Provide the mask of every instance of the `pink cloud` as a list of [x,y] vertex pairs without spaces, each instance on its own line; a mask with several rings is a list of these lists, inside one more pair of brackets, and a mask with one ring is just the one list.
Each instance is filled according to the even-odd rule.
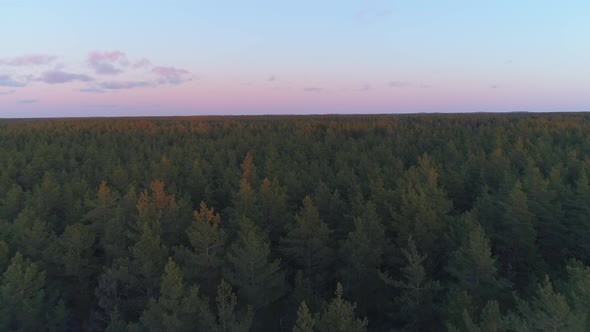
[[99,62],[103,61],[112,62],[122,61],[127,62],[125,53],[120,51],[104,52],[100,52],[94,51],[96,52],[91,52],[88,56],[88,60],[91,62]]
[[45,71],[42,75],[38,80],[48,84],[58,84],[71,82],[76,81],[88,82],[94,80],[90,76],[82,74],[78,74],[70,73],[58,70],[52,70],[50,71]]
[[167,67],[159,66],[152,69],[152,73],[158,76],[158,84],[179,84],[189,80],[189,76],[190,72],[186,70],[173,67]]
[[99,52],[95,51],[88,54],[87,60],[89,65],[93,68],[96,73],[98,74],[115,75],[124,71],[119,67],[117,65],[124,67],[126,67],[130,65],[125,53],[120,51],[103,52]]
[[0,75],[0,86],[7,87],[20,87],[25,86],[25,84],[21,82],[14,80],[11,76],[7,75]]
[[144,58],[142,58],[142,59],[138,61],[133,64],[133,68],[142,68],[149,67],[153,64],[148,59]]
[[113,81],[109,82],[106,82],[100,83],[100,87],[104,89],[114,90],[127,89],[131,89],[143,87],[148,87],[153,86],[153,84],[149,82],[145,81]]
[[43,65],[51,63],[58,58],[52,55],[32,54],[28,54],[30,55],[25,55],[13,58],[0,60],[0,64],[4,64],[14,66],[24,66],[39,65]]

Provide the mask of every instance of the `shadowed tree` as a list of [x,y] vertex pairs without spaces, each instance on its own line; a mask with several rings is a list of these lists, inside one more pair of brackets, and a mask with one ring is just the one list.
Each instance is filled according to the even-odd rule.
[[[438,183],[438,172],[431,159],[425,154],[418,159],[418,165],[408,169],[400,181],[397,190],[397,194],[399,201],[398,207],[393,209],[392,214],[394,221],[392,226],[397,235],[397,242],[403,242],[411,235],[416,241],[416,245],[419,250],[434,255],[438,255],[443,252],[443,235],[447,229],[447,213],[451,210],[452,204],[447,198],[445,193]],[[436,261],[436,256],[430,258]]]
[[4,274],[0,286],[0,328],[4,331],[36,331],[41,327],[49,331],[61,331],[65,328],[66,310],[64,303],[60,301],[54,292],[47,293],[45,289],[46,285],[46,273],[40,268],[17,252]]
[[461,290],[466,290],[475,302],[476,308],[482,306],[497,293],[502,286],[497,278],[497,272],[495,264],[495,259],[492,255],[489,241],[486,237],[483,228],[474,219],[472,214],[468,213],[464,217],[462,225],[463,232],[466,232],[459,247],[454,253],[450,261],[448,268],[449,274],[453,277],[456,282],[456,286]]
[[206,288],[206,294],[213,294],[216,288],[216,283],[220,274],[220,270],[224,248],[226,243],[227,237],[221,225],[221,216],[203,202],[201,202],[199,211],[194,211],[194,217],[193,221],[186,231],[189,241],[191,245],[191,249],[182,248],[178,254],[184,256],[184,270],[188,272],[188,279],[191,280],[195,279]]
[[308,195],[303,201],[303,206],[299,212],[295,217],[295,222],[290,228],[286,236],[282,242],[282,249],[288,259],[293,262],[295,266],[303,271],[304,277],[309,279],[312,293],[321,293],[326,287],[328,267],[332,259],[332,250],[328,246],[330,231],[325,223],[320,219],[318,211]]
[[237,238],[228,251],[227,256],[228,267],[224,274],[227,279],[238,288],[240,297],[253,306],[255,310],[262,308],[278,300],[282,295],[284,291],[284,276],[280,269],[280,260],[271,260],[270,255],[270,245],[264,233],[254,223],[247,219],[243,218],[240,222],[240,227]]
[[582,314],[574,312],[567,302],[565,296],[554,291],[553,287],[547,275],[544,281],[539,286],[535,297],[528,302],[522,300],[518,300],[517,305],[517,311],[509,315],[507,323],[511,330],[518,331],[580,331],[584,330],[584,321],[586,313]]
[[212,314],[209,310],[207,300],[200,297],[199,287],[186,285],[181,271],[171,258],[169,259],[164,271],[160,287],[160,295],[157,301],[152,298],[140,319],[140,323],[142,327],[149,331],[180,331],[211,330],[214,322]]
[[370,309],[376,309],[375,306],[380,306],[380,299],[384,293],[382,288],[383,284],[379,276],[378,271],[381,267],[383,263],[383,257],[388,244],[385,234],[385,229],[380,220],[372,203],[368,202],[363,208],[362,215],[354,219],[355,230],[348,234],[348,238],[342,243],[340,250],[340,258],[344,263],[344,267],[341,272],[344,284],[350,296],[358,301],[360,312],[365,313]]
[[293,332],[313,332],[314,330],[313,328],[316,322],[316,321],[311,314],[305,302],[301,302],[301,304],[298,309],[297,314],[297,320],[293,329]]
[[402,250],[404,256],[406,260],[406,264],[401,270],[402,275],[400,280],[395,280],[385,273],[381,273],[381,277],[385,283],[396,288],[399,292],[399,296],[394,301],[399,309],[399,313],[393,314],[404,322],[406,328],[412,330],[419,330],[428,326],[428,324],[432,324],[432,299],[439,286],[439,282],[430,280],[424,267],[424,262],[427,256],[421,254],[417,249],[412,237],[409,237],[407,248]]
[[335,296],[322,313],[317,320],[317,329],[321,332],[327,332],[331,331],[336,332],[362,332],[367,330],[368,322],[366,318],[361,319],[357,318],[355,313],[356,305],[347,301],[342,298],[343,294],[342,286],[339,282],[335,292]]
[[237,298],[232,289],[231,285],[222,280],[219,286],[216,299],[217,307],[217,328],[214,330],[221,332],[245,332],[250,330],[253,318],[253,313],[251,307],[248,307],[244,313],[239,313],[236,308],[237,304]]

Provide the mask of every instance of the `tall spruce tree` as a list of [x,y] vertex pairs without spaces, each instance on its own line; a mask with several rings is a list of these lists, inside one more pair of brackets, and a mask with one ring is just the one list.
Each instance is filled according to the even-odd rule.
[[327,269],[331,262],[332,258],[332,251],[329,245],[330,231],[325,223],[320,219],[318,211],[309,196],[306,196],[303,201],[303,206],[299,212],[295,217],[295,222],[290,228],[286,236],[282,242],[282,249],[287,258],[298,268],[302,270],[305,278],[309,279],[311,288],[314,293],[326,291],[328,275]]
[[402,250],[407,264],[401,270],[401,279],[397,280],[393,279],[386,273],[381,273],[381,277],[385,283],[393,287],[399,292],[399,296],[395,298],[394,302],[398,310],[393,316],[401,321],[407,329],[416,330],[427,328],[433,324],[434,315],[433,310],[433,298],[439,287],[439,283],[430,279],[425,269],[424,264],[427,257],[419,252],[411,235],[408,240],[407,249]]
[[355,311],[356,309],[356,304],[351,303],[343,299],[343,291],[342,286],[339,282],[335,292],[335,296],[318,318],[317,321],[317,329],[321,332],[362,332],[367,330],[368,320],[365,318],[361,319],[356,317]]
[[228,267],[224,274],[228,281],[239,289],[239,296],[256,309],[267,306],[280,298],[284,292],[284,275],[280,269],[280,262],[278,259],[272,260],[270,257],[270,246],[268,240],[262,230],[248,219],[244,218],[240,221],[240,227],[237,238],[228,251],[227,256]]
[[385,228],[377,214],[373,203],[369,202],[364,207],[362,215],[354,218],[355,230],[348,234],[348,238],[342,243],[340,250],[340,258],[344,265],[341,273],[347,292],[358,302],[360,312],[365,313],[370,309],[374,309],[381,304],[380,299],[384,293],[382,287],[383,283],[379,277],[378,271],[381,267],[383,263],[383,258],[387,248],[388,244],[385,233]]
[[147,308],[141,316],[140,321],[142,328],[149,331],[179,331],[212,330],[214,322],[213,317],[209,309],[207,300],[201,297],[198,286],[190,286],[185,283],[181,270],[170,257],[165,268],[160,287],[160,295],[157,300],[151,299]]

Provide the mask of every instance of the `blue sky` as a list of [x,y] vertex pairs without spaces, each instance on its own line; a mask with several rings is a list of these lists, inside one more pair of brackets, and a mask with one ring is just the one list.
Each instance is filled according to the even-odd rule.
[[383,1],[376,0],[340,1],[31,1],[0,0],[0,27],[3,35],[0,53],[0,117],[59,116],[301,113],[457,112],[482,111],[590,111],[590,1]]

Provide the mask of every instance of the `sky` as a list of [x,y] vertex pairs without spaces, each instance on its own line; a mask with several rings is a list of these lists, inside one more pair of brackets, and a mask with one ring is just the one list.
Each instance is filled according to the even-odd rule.
[[590,111],[590,0],[480,0],[271,0],[160,1],[140,0],[110,1],[0,0],[0,117],[56,117],[174,115],[372,113],[558,111]]

